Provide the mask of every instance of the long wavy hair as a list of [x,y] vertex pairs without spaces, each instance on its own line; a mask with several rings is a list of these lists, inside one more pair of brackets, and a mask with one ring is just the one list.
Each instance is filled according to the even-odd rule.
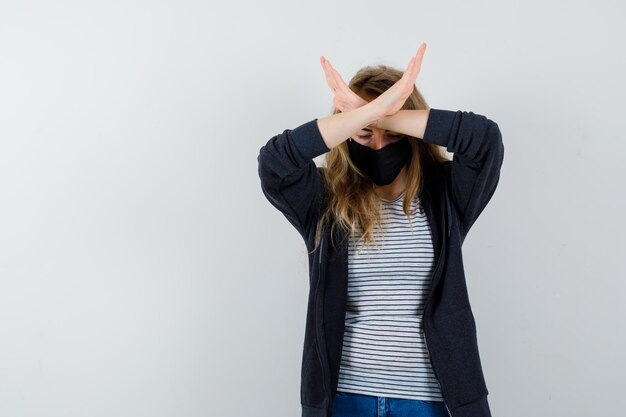
[[[346,140],[326,153],[324,165],[321,170],[328,194],[328,199],[317,222],[314,246],[310,253],[314,252],[319,246],[324,225],[330,225],[332,237],[334,228],[339,226],[351,236],[355,236],[365,245],[375,243],[373,229],[381,226],[380,198],[374,191],[374,182],[363,172],[356,167],[351,160]],[[438,145],[425,143],[419,138],[407,136],[412,147],[412,155],[406,167],[406,188],[402,205],[405,215],[410,219],[410,210],[413,199],[420,193],[424,178],[424,170],[427,165],[442,164],[449,160],[444,148]],[[351,90],[366,100],[376,98],[399,80],[404,73],[400,70],[384,65],[362,67],[348,83]],[[413,91],[402,107],[403,110],[425,110],[430,108],[421,94],[414,85]],[[334,107],[331,114],[340,113],[338,109]]]

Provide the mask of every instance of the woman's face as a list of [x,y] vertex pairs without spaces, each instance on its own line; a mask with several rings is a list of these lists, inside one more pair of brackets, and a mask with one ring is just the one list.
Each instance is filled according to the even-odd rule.
[[403,138],[405,135],[369,126],[362,129],[354,135],[352,137],[353,140],[362,145],[367,146],[375,150],[378,150]]

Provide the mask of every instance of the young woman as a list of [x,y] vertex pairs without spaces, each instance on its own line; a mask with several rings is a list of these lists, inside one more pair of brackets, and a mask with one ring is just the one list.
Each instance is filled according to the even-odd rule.
[[[320,58],[336,106],[331,116],[315,119],[273,137],[259,151],[258,164],[262,191],[272,205],[278,209],[301,234],[309,252],[310,287],[301,370],[302,417],[413,416],[491,417],[478,347],[476,326],[468,297],[461,248],[466,235],[495,192],[505,151],[497,124],[479,113],[430,109],[415,86],[426,46],[422,44],[404,72],[383,65],[361,68],[347,85],[325,57]],[[318,168],[312,158],[326,153],[325,166]],[[454,154],[452,160],[447,159],[444,149]]]

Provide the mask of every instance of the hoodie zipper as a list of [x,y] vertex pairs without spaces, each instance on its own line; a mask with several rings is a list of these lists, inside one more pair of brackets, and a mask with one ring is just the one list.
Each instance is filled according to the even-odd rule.
[[[452,414],[449,409],[446,402],[445,403],[445,398],[443,395],[443,388],[442,390],[442,394],[444,405],[450,417],[453,417]],[[426,331],[424,326],[424,332],[425,336],[424,339],[426,348],[429,355],[430,356],[432,357],[428,348],[428,346],[426,340]],[[438,380],[441,386],[441,382],[440,382],[435,369],[434,364],[433,365],[431,360],[431,366],[432,364],[433,371]]]
[[322,275],[321,270],[322,266],[324,237],[322,234],[320,245],[320,249],[318,267],[318,278],[315,290],[315,308],[318,315],[315,320],[316,324],[316,336],[318,359],[320,363],[322,374],[322,379],[324,391],[327,398],[327,405],[330,401],[330,395],[326,381],[326,371],[324,357],[322,354],[321,343],[322,330],[320,328],[323,317],[323,312],[320,313],[319,305],[317,300],[319,296],[318,291],[320,284]]
[[[432,360],[432,355],[428,347],[427,340],[427,335],[425,317],[425,313],[428,303],[427,303],[424,308],[422,316],[422,324],[424,335],[424,340],[426,349],[428,353],[431,358],[431,363],[433,371],[438,381],[441,386],[442,396],[444,400],[443,402],[450,417],[453,417],[452,414],[445,401],[445,397],[443,393],[444,392],[443,385],[437,374],[434,363]],[[444,248],[442,247],[441,253],[437,262],[435,270],[433,274],[433,281],[430,283],[434,282],[434,278],[436,274],[440,267],[442,257],[445,252]],[[432,294],[432,287],[431,292]],[[429,298],[430,301],[430,295]]]
[[451,226],[452,228],[451,221],[451,211],[449,202],[448,197],[447,185],[447,181],[444,177],[444,202],[446,209],[446,226],[448,239],[451,235]]
[[[451,233],[451,222],[450,209],[448,200],[447,187],[447,182],[444,177],[444,204],[446,209],[445,228],[447,232],[447,236],[450,237]],[[427,340],[425,320],[424,319],[425,313],[428,303],[427,303],[424,308],[422,316],[422,323],[424,335],[424,341],[426,349],[430,357],[432,358],[432,355],[428,347]],[[433,274],[433,278],[431,282],[431,287],[434,282],[434,278],[436,274],[439,269],[445,250],[444,242],[442,242],[442,246],[440,254]],[[444,391],[443,386],[441,388],[444,405],[450,417],[453,417],[451,412],[445,400],[445,396],[443,394]],[[434,364],[431,359],[432,368],[440,385],[442,384],[437,374]],[[432,294],[432,287],[431,292]],[[430,295],[429,298],[430,301]]]

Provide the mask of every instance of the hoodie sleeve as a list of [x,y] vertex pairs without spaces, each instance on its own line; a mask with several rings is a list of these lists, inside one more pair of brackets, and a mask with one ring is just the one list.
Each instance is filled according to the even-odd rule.
[[279,134],[274,136],[260,149],[258,157],[258,171],[262,190],[269,202],[283,214],[302,236],[308,246],[312,241],[320,210],[324,184],[322,175],[312,159],[329,151],[322,137],[317,124],[316,118],[293,129],[288,129]]
[[435,144],[445,147],[448,152],[454,153],[450,173],[452,200],[460,219],[462,236],[465,237],[475,221],[484,209],[494,193],[499,181],[500,171],[504,155],[504,149],[501,133],[497,124],[484,116],[471,112],[430,109],[423,140],[427,143]]

